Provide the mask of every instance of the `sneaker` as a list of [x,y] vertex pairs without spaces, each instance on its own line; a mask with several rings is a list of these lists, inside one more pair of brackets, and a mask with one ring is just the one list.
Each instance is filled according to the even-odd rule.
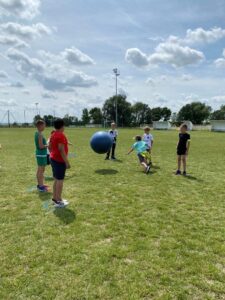
[[183,173],[183,176],[187,176],[187,174],[185,170]]
[[111,160],[116,160],[116,158],[115,157],[111,157]]
[[65,206],[64,202],[55,200],[56,199],[52,199],[53,204],[55,208],[64,208],[66,205]]
[[37,189],[39,192],[48,192],[47,186],[39,186],[38,184]]
[[109,157],[106,157],[105,160],[109,160]]
[[181,171],[179,170],[177,170],[175,174],[176,175],[181,175]]
[[150,170],[150,166],[149,165],[146,169],[146,174],[149,174]]
[[62,199],[61,202],[64,203],[65,207],[66,206],[69,204],[68,200],[64,199]]

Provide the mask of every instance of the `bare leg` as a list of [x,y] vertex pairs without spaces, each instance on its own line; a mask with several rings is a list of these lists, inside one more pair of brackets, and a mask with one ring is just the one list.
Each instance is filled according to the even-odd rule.
[[186,155],[183,155],[182,158],[183,167],[183,171],[186,172]]
[[44,177],[45,167],[43,166],[38,166],[37,173],[37,181],[39,186],[43,186],[44,184]]
[[144,170],[145,171],[146,171],[148,166],[147,166],[146,162],[142,162],[141,165],[143,166]]
[[178,155],[177,157],[178,165],[178,169],[176,170],[180,171],[181,169],[181,155]]
[[56,199],[54,200],[60,201],[62,200],[62,196],[63,184],[64,180],[56,180]]
[[53,191],[53,199],[56,200],[57,199],[56,186],[57,181],[54,177]]

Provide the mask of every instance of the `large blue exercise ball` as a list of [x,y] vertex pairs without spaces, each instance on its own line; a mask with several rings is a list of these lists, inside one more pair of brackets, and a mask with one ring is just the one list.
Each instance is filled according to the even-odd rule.
[[101,131],[99,131],[94,134],[91,139],[90,142],[91,147],[96,153],[101,154],[107,153],[111,148],[113,144],[113,140],[109,133]]

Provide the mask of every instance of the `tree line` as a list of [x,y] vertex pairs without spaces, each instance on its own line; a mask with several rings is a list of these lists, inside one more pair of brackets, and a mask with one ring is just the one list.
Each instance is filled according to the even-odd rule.
[[[117,101],[118,119],[118,126],[123,127],[138,127],[144,124],[151,124],[155,121],[170,121],[174,124],[178,125],[184,121],[188,120],[197,125],[209,122],[211,120],[225,120],[225,105],[222,105],[219,110],[212,111],[212,108],[204,103],[198,102],[193,102],[182,107],[178,113],[174,113],[167,107],[158,107],[150,108],[149,105],[142,102],[137,102],[132,105],[127,99],[125,95],[120,95],[111,97],[105,101],[102,108],[94,107],[90,109],[84,108],[80,119],[74,116],[65,115],[63,118],[66,126],[83,126],[91,124],[107,126],[116,119],[116,112],[115,107]],[[44,119],[47,126],[52,126],[55,117],[51,115],[46,115],[41,119]],[[42,116],[35,116],[34,122],[41,117]]]

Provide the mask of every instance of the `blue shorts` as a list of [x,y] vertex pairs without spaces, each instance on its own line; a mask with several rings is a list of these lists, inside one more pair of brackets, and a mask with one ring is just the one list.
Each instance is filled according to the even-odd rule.
[[58,180],[64,180],[66,171],[66,164],[63,162],[58,162],[52,159],[51,158],[51,163],[53,175],[54,178]]

